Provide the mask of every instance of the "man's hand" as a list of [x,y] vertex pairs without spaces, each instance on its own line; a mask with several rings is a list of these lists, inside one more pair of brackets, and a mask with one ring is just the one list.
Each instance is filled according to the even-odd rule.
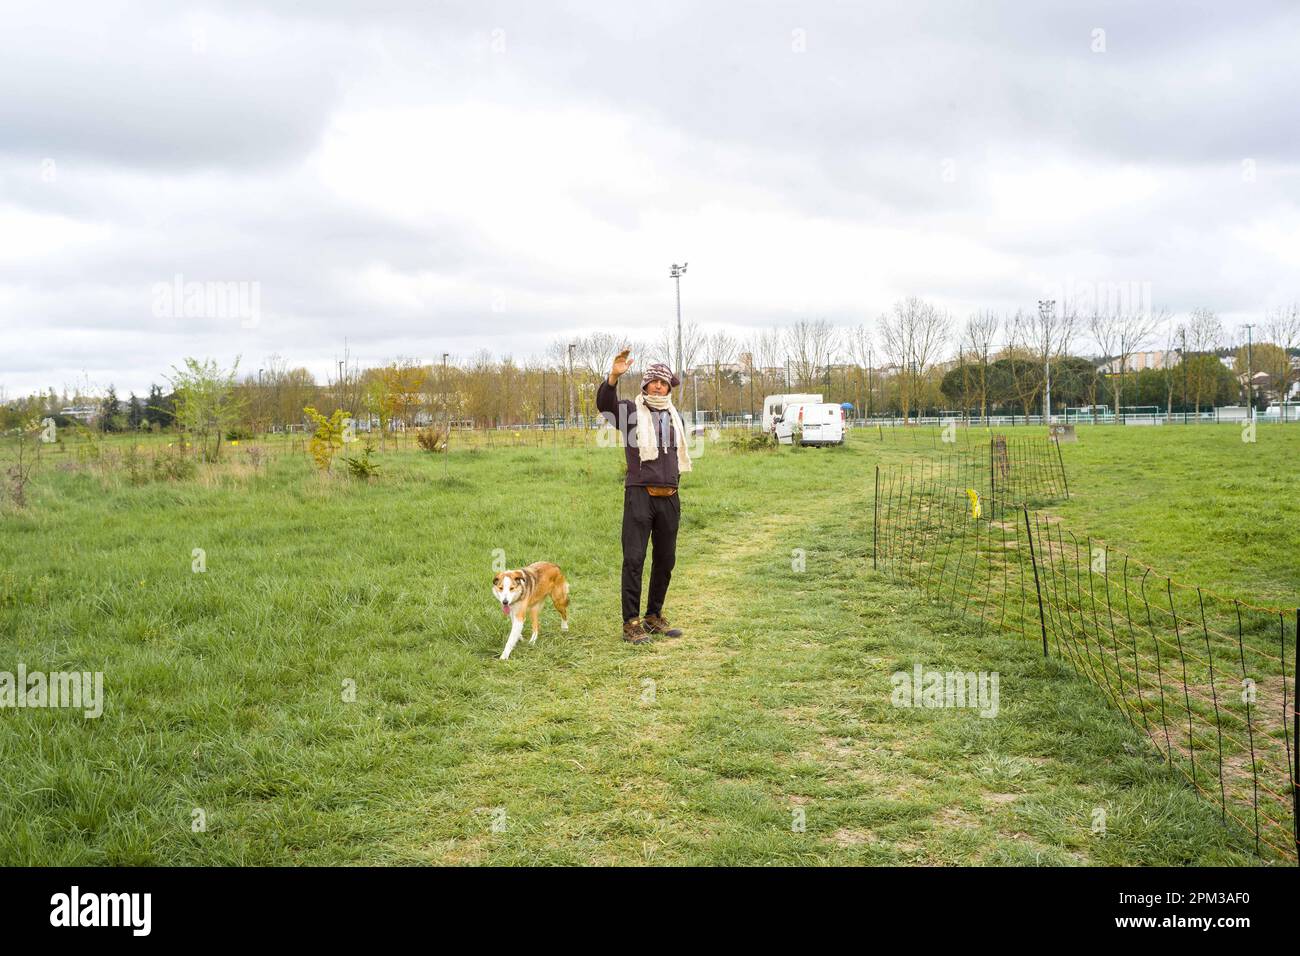
[[616,385],[619,378],[628,371],[633,363],[633,361],[629,356],[630,348],[624,348],[614,359],[612,367],[608,379],[609,385]]

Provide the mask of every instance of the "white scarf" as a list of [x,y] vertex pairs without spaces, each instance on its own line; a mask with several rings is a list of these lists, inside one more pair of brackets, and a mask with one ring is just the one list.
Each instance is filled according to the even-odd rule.
[[692,465],[682,420],[669,395],[661,396],[648,395],[642,391],[634,401],[637,413],[636,440],[641,462],[650,461],[658,457],[660,451],[652,417],[651,410],[668,410],[675,430],[679,472],[683,473],[691,471]]

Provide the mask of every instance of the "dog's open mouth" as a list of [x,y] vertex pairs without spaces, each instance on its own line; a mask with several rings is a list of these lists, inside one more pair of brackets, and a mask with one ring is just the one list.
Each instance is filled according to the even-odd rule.
[[502,610],[503,616],[509,616],[509,603],[504,601],[502,603]]

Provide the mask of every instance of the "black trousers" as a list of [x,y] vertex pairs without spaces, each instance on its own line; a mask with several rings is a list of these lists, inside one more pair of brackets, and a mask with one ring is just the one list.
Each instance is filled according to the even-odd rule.
[[648,542],[653,544],[651,571],[645,615],[660,615],[675,562],[676,539],[680,520],[680,492],[666,497],[652,497],[644,486],[626,486],[622,530],[623,563],[622,568],[622,612],[624,621],[640,617],[640,606],[643,570]]

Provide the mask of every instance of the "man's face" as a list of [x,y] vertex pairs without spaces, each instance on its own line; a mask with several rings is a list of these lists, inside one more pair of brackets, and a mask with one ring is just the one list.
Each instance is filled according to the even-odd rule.
[[648,395],[664,396],[669,393],[670,387],[667,383],[660,379],[652,379],[646,386],[646,391]]

